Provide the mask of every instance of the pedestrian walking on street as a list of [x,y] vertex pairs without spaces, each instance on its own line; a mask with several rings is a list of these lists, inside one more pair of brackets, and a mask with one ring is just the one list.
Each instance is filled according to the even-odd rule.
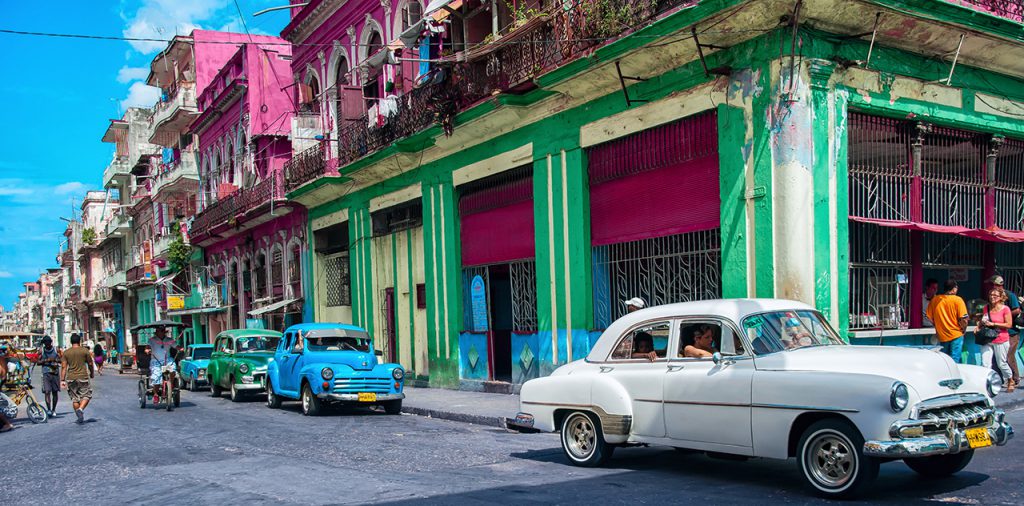
[[80,424],[84,423],[84,411],[91,399],[92,395],[90,379],[94,377],[94,366],[93,358],[87,349],[82,346],[82,336],[74,333],[71,337],[72,348],[63,354],[62,367],[62,387],[66,388],[72,401],[77,418],[76,422]]
[[102,376],[102,372],[103,364],[105,359],[105,355],[103,347],[101,343],[97,342],[93,348],[93,353],[94,359],[96,366],[96,372]]
[[[1019,330],[1016,325],[1011,324],[1008,331],[1009,339],[1007,347],[1006,359],[1012,374],[1011,382],[1015,390],[1019,386],[1020,376],[1016,357],[1020,339]],[[1004,289],[1006,297],[1006,304],[1011,311],[1012,321],[1017,321],[1021,314],[1021,305],[1017,294],[1012,291],[1005,289],[1003,276],[996,275],[988,279],[994,288]],[[1008,392],[1014,390],[1008,388]]]
[[[0,433],[7,432],[15,428],[9,419],[2,413],[0,413]],[[7,369],[5,356],[0,356],[0,386],[2,386],[6,380],[8,371]]]
[[989,302],[984,311],[983,317],[977,325],[981,328],[989,328],[998,331],[997,337],[987,344],[982,345],[982,363],[983,367],[995,368],[999,371],[1004,381],[1003,388],[1009,393],[1015,390],[1012,373],[1007,362],[1007,351],[1010,339],[1008,331],[1012,324],[1012,315],[1010,309],[1005,303],[1007,299],[1005,291],[994,287],[989,293]]
[[948,355],[957,363],[962,363],[963,337],[968,323],[968,312],[964,300],[958,296],[958,283],[951,279],[945,282],[943,294],[935,296],[930,302],[926,312],[929,319],[934,323],[936,334],[944,352]]
[[43,368],[42,377],[42,391],[44,395],[46,408],[50,416],[55,416],[59,393],[61,388],[59,371],[63,353],[53,345],[52,340],[49,336],[44,336],[41,341],[42,346],[39,352],[40,357],[37,364]]

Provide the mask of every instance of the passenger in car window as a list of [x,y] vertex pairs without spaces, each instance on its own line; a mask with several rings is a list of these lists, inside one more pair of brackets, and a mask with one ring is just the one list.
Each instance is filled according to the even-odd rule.
[[692,344],[685,345],[683,352],[683,357],[694,358],[710,358],[717,351],[714,346],[715,327],[708,324],[697,327],[693,334]]
[[654,349],[654,343],[653,338],[649,333],[641,331],[635,334],[633,341],[634,343],[634,349],[631,357],[635,359],[647,359],[651,361],[657,360],[659,358]]

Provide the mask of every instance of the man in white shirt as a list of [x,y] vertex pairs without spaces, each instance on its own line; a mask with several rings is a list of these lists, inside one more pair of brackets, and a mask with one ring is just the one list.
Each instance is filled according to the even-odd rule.
[[176,341],[167,335],[167,330],[163,327],[156,327],[154,334],[148,342],[149,348],[147,351],[151,356],[150,365],[150,385],[158,394],[162,379],[161,367],[165,365],[174,365],[174,361],[172,357],[172,351],[176,346]]

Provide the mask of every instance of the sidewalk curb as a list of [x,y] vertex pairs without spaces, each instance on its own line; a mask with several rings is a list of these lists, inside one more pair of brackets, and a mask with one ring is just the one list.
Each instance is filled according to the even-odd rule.
[[507,418],[495,416],[477,415],[410,406],[403,406],[401,411],[404,413],[426,417],[473,424],[478,425],[496,427],[504,429],[508,429]]

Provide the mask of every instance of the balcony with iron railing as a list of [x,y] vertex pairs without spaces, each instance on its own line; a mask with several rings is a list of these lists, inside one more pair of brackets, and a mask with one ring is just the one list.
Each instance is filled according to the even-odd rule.
[[152,128],[149,140],[150,143],[166,147],[175,147],[179,137],[185,130],[195,117],[199,115],[196,99],[195,82],[179,82],[175,87],[168,90],[168,95],[154,106],[154,112],[151,120]]
[[118,286],[124,286],[127,282],[127,271],[120,267],[119,269],[115,269],[107,273],[102,283],[103,286],[112,288]]
[[187,152],[182,152],[180,158],[169,163],[161,163],[157,165],[156,172],[150,180],[150,191],[154,200],[161,201],[171,194],[179,192],[188,192],[195,193],[198,189],[199,176],[194,154]]
[[216,229],[228,224],[241,228],[253,222],[263,222],[267,220],[257,219],[263,206],[268,208],[273,204],[285,202],[284,176],[276,171],[272,176],[257,183],[250,188],[245,188],[237,190],[232,194],[221,198],[209,205],[194,218],[189,231],[193,242],[201,243],[212,238]]
[[124,188],[129,180],[131,175],[130,170],[131,168],[127,156],[119,156],[115,155],[104,171],[103,180],[104,188]]
[[121,207],[111,215],[106,224],[105,233],[107,238],[123,238],[131,231],[132,223],[132,219],[126,207]]
[[1024,22],[1024,0],[945,0],[946,2],[972,8],[977,11],[1010,20],[1019,23]]
[[[498,93],[522,94],[536,88],[532,80],[588,53],[594,48],[613,40],[633,27],[646,25],[668,10],[688,4],[696,4],[698,0],[605,0],[601,2],[578,0],[559,0],[543,11],[516,25],[490,42],[471,44],[468,50],[447,58],[447,62],[435,66],[435,73],[448,68],[444,78],[421,80],[429,83],[393,99],[384,118],[371,117],[367,114],[340,127],[336,135],[336,153],[324,162],[314,159],[325,152],[309,148],[296,155],[286,171],[289,192],[325,175],[336,174],[336,170],[435,125],[450,135],[457,114]],[[628,12],[629,24],[613,21],[621,17]]]

